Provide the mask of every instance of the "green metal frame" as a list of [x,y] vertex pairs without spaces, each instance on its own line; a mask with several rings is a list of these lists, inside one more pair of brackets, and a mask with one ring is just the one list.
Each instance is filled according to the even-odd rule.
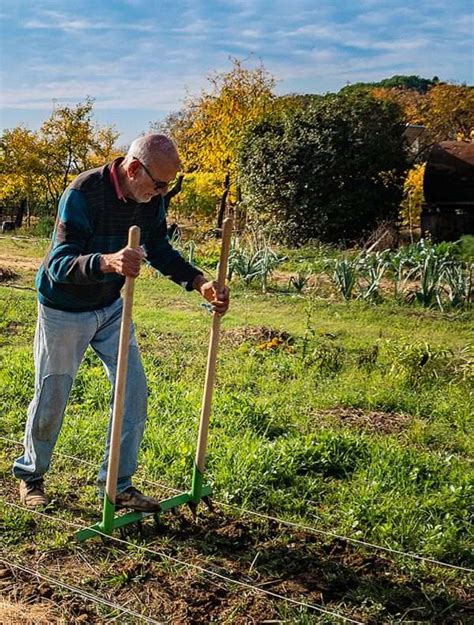
[[212,488],[208,485],[203,485],[203,475],[195,465],[193,472],[191,491],[182,493],[161,501],[160,504],[160,510],[156,512],[141,512],[135,511],[116,516],[116,511],[115,504],[110,501],[106,495],[104,498],[102,521],[79,531],[75,535],[76,539],[81,542],[93,537],[110,536],[115,530],[140,521],[148,517],[153,516],[157,522],[161,513],[171,510],[185,504],[196,506],[202,498],[209,496]]

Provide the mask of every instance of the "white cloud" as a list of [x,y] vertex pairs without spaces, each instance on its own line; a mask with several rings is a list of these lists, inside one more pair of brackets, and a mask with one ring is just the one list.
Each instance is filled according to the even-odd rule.
[[[314,92],[337,90],[347,82],[372,81],[398,73],[416,74],[471,81],[469,51],[466,41],[471,35],[471,18],[464,0],[450,0],[450,4],[425,0],[402,5],[394,1],[354,0],[350,3],[320,1],[254,0],[215,0],[176,4],[127,0],[115,3],[88,4],[88,12],[80,8],[86,0],[37,0],[25,13],[26,0],[19,0],[1,10],[8,13],[9,24],[17,27],[18,45],[2,44],[2,66],[10,71],[3,79],[2,102],[8,107],[50,108],[52,98],[76,103],[88,94],[96,98],[96,109],[103,110],[110,108],[176,110],[181,104],[187,90],[195,94],[207,86],[206,77],[213,71],[224,71],[230,68],[229,57],[249,58],[245,65],[252,68],[261,60],[279,82],[278,90]],[[123,19],[128,4],[128,19]]]
[[151,33],[156,32],[156,28],[154,24],[145,22],[132,24],[124,24],[102,21],[90,21],[83,19],[71,19],[65,17],[59,17],[50,21],[46,19],[32,19],[25,22],[24,27],[28,29],[59,30],[66,32],[77,31],[92,31],[96,30],[105,31],[134,31],[146,33]]

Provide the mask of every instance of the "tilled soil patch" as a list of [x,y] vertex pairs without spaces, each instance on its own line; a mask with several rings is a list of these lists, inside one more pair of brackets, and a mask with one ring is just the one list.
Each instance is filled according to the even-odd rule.
[[5,282],[9,282],[7,281],[14,280],[17,276],[17,275],[12,269],[8,267],[4,267],[0,266],[0,283]]
[[[40,546],[51,544],[51,531],[61,525],[38,517],[30,528],[29,540],[8,549],[5,558],[39,571],[161,621],[180,624],[209,622],[256,623],[280,619],[283,601],[271,596],[259,593],[260,589],[330,610],[367,623],[383,622],[369,618],[364,606],[383,602],[384,619],[409,611],[412,619],[436,623],[467,623],[469,611],[467,592],[460,583],[445,584],[442,591],[435,576],[425,572],[414,577],[394,562],[376,553],[367,553],[338,539],[325,540],[316,534],[288,527],[271,520],[256,521],[228,516],[220,509],[213,513],[203,510],[195,520],[184,507],[177,516],[165,515],[158,529],[152,522],[144,522],[141,534],[131,525],[126,540],[134,544],[127,545],[111,539],[105,545],[97,539],[81,545],[76,544],[69,527],[70,541],[60,548]],[[104,623],[114,612],[111,608],[98,607],[80,597],[12,568],[4,593],[5,600],[20,606],[26,604],[59,612],[67,623]],[[238,585],[213,575],[209,571],[252,587]],[[124,615],[119,618],[119,623],[136,622]],[[307,613],[316,619],[317,612],[307,608]],[[59,510],[47,512],[59,518]],[[441,621],[436,614],[443,614]]]
[[[40,624],[42,609],[51,623],[87,623],[102,625],[117,617],[118,624],[138,623],[137,619],[117,612],[8,565],[15,562],[159,621],[177,624],[219,622],[242,624],[276,621],[298,622],[298,615],[317,623],[320,615],[309,607],[298,608],[281,599],[258,592],[263,590],[343,615],[365,623],[400,622],[400,615],[407,613],[413,621],[448,625],[468,622],[473,613],[470,609],[467,576],[461,573],[445,576],[443,569],[393,560],[381,552],[357,547],[345,541],[287,525],[270,518],[260,519],[244,513],[229,514],[227,506],[220,506],[213,512],[201,505],[197,518],[185,507],[178,508],[178,515],[164,514],[158,527],[148,518],[140,531],[136,524],[128,527],[126,536],[114,535],[118,539],[92,540],[79,544],[68,521],[84,526],[101,518],[100,505],[83,499],[85,475],[69,476],[66,482],[62,478],[60,494],[54,494],[59,485],[54,470],[47,490],[56,502],[44,512],[54,518],[48,519],[4,504],[5,516],[0,525],[3,541],[4,572],[0,579],[4,615],[30,608]],[[5,473],[3,499],[12,504],[18,504],[16,481]]]
[[291,343],[294,339],[289,333],[266,326],[248,326],[246,327],[238,327],[222,331],[222,338],[223,342],[235,347],[239,346],[244,343],[249,343],[255,345],[264,343],[268,343],[275,339],[279,340],[283,343]]
[[404,430],[409,426],[413,419],[411,415],[403,413],[380,411],[348,407],[341,407],[324,410],[319,410],[317,415],[339,423],[345,425],[370,432],[374,432],[384,434],[398,433]]

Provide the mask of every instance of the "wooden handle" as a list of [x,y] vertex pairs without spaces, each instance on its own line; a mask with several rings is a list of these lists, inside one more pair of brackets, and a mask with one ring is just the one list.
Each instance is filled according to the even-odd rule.
[[128,239],[128,247],[136,249],[139,247],[140,243],[140,236],[141,232],[139,227],[134,225],[129,228]]
[[[214,312],[211,330],[204,390],[198,439],[198,444],[196,454],[195,463],[201,474],[205,471],[205,457],[213,391],[214,385],[216,364],[221,318],[216,312]],[[217,280],[220,287],[225,285],[232,230],[233,224],[232,218],[228,218],[224,221],[223,228],[223,233]]]
[[[135,278],[126,276],[123,298],[123,304],[118,353],[118,362],[116,375],[113,410],[112,415],[112,427],[108,463],[108,468],[106,486],[106,496],[111,503],[115,504],[120,454],[120,445],[123,417],[123,409],[125,396],[128,361],[130,330],[132,315],[133,298]],[[140,241],[140,229],[137,225],[129,228],[128,246],[135,249],[139,247]]]
[[224,286],[225,284],[227,274],[228,260],[230,248],[233,223],[232,218],[227,218],[223,223],[222,241],[218,271],[217,281],[220,287]]

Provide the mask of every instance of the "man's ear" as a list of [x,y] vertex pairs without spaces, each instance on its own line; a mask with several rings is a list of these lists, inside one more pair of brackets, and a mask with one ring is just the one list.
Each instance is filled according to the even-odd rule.
[[136,175],[136,173],[140,166],[140,164],[138,160],[131,160],[129,164],[127,166],[127,173],[129,177],[133,179]]

